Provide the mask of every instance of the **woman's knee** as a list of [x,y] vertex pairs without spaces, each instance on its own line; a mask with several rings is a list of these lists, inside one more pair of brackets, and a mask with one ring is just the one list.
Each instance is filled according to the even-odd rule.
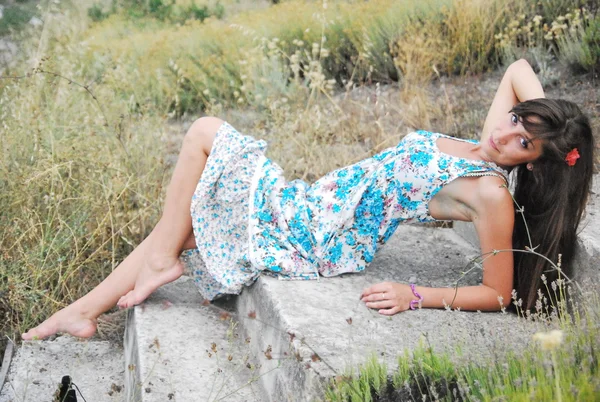
[[216,134],[218,130],[225,121],[215,117],[203,117],[196,120],[191,126],[187,132],[183,142],[193,143],[197,146],[201,147],[207,155],[210,153]]

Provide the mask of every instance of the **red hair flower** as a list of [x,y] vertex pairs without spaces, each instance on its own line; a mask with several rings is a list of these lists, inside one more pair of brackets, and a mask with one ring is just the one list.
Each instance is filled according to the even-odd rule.
[[577,159],[581,158],[580,157],[577,148],[575,148],[572,150],[566,155],[565,160],[569,166],[574,166],[576,163]]

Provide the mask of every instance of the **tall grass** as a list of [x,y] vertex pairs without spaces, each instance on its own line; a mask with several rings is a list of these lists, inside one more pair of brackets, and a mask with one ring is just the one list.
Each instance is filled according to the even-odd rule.
[[[544,52],[558,47],[554,41],[523,41],[525,27],[509,25],[522,16],[529,21],[541,10],[545,11],[538,26],[543,37],[544,24],[548,26],[561,15],[551,14],[564,9],[561,4],[534,7],[524,1],[445,0],[405,1],[378,0],[358,3],[341,1],[319,2],[295,0],[255,12],[237,14],[226,19],[188,20],[183,24],[172,25],[155,18],[131,20],[126,13],[116,13],[85,32],[83,43],[86,50],[82,56],[82,68],[99,82],[118,88],[117,96],[139,102],[154,102],[159,109],[177,116],[217,106],[228,108],[267,106],[275,99],[297,97],[325,81],[338,88],[364,84],[400,82],[418,87],[437,75],[480,73],[496,67],[507,53],[507,42],[512,50],[537,46]],[[497,35],[507,29],[511,40],[497,41]]]
[[[0,161],[0,227],[0,290],[1,332],[6,335],[27,328],[87,292],[112,270],[121,259],[146,235],[159,214],[162,189],[166,179],[162,118],[134,113],[126,100],[114,98],[112,89],[108,87],[93,88],[96,100],[84,89],[76,84],[88,85],[88,81],[80,73],[76,52],[71,52],[70,43],[76,43],[78,30],[70,24],[66,31],[59,27],[66,21],[57,16],[47,18],[47,33],[59,33],[63,43],[50,43],[45,51],[50,54],[31,77],[0,80],[0,147],[2,154]],[[34,55],[41,49],[22,43],[22,51]]]
[[[196,111],[214,104],[236,107],[242,104],[261,105],[285,92],[295,92],[295,87],[287,87],[294,77],[291,65],[300,65],[299,78],[303,85],[310,87],[315,77],[311,69],[317,60],[325,80],[335,80],[336,85],[399,81],[407,71],[406,58],[408,47],[422,39],[436,44],[431,49],[419,47],[420,55],[410,60],[414,71],[422,71],[431,77],[435,68],[445,74],[484,71],[495,66],[493,58],[495,46],[494,36],[511,9],[502,1],[464,0],[456,1],[444,0],[406,1],[375,0],[371,2],[351,3],[339,1],[319,3],[304,1],[289,1],[257,13],[240,14],[228,20],[187,21],[184,26],[165,26],[154,20],[142,29],[136,28],[122,15],[114,15],[89,30],[84,41],[87,47],[82,62],[98,80],[120,79],[111,72],[114,66],[130,69],[126,79],[119,82],[119,96],[126,98],[133,96],[138,100],[151,100],[164,110],[179,114]],[[265,93],[265,82],[271,82],[274,93]],[[317,54],[312,55],[316,45]]]

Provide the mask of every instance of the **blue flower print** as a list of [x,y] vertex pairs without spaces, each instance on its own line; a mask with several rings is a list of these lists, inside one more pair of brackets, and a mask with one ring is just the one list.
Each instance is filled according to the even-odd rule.
[[[217,133],[203,173],[192,198],[191,213],[197,250],[188,251],[183,257],[203,296],[210,300],[225,294],[237,294],[265,271],[286,280],[297,279],[305,280],[351,272],[362,272],[373,259],[379,246],[387,242],[401,223],[427,222],[433,220],[428,211],[428,202],[445,185],[456,178],[475,172],[503,176],[505,172],[488,162],[463,159],[438,152],[435,142],[442,134],[419,131],[407,135],[397,145],[347,167],[335,170],[310,185],[300,180],[287,181],[278,165],[264,156],[267,144],[241,134],[225,122]],[[194,262],[198,257],[205,263],[200,270]]]

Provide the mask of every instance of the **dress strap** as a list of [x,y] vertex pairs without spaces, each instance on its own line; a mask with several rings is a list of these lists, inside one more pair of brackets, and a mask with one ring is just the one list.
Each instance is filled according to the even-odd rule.
[[469,172],[463,175],[462,177],[473,177],[492,176],[499,177],[503,179],[504,183],[508,186],[508,181],[506,177],[502,174],[496,171],[490,170],[492,171],[481,171]]

